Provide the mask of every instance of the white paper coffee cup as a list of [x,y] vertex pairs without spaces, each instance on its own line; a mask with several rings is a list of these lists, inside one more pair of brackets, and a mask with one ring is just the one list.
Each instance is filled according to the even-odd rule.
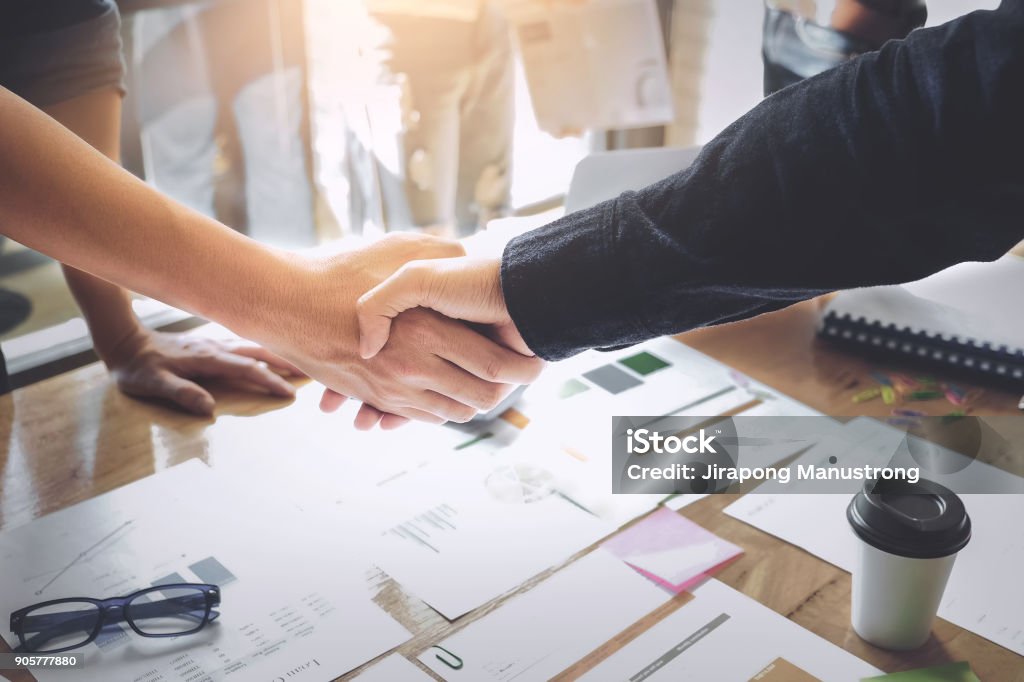
[[915,649],[927,641],[949,576],[957,554],[970,540],[971,524],[961,500],[950,490],[933,482],[921,480],[917,483],[881,480],[866,483],[864,489],[855,496],[847,509],[847,517],[859,541],[858,562],[853,573],[852,608],[852,626],[859,636],[876,646],[896,650]]

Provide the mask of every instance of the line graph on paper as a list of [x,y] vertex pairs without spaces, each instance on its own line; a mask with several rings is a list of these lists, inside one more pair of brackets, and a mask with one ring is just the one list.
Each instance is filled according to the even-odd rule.
[[[64,564],[25,578],[24,582],[32,583],[44,578],[48,578],[41,586],[34,591],[35,596],[42,596],[67,573],[81,564],[87,563],[129,536],[133,528],[134,520],[128,520],[87,541],[83,539],[82,549],[75,554]],[[74,539],[69,532],[69,537],[61,538],[69,542]]]

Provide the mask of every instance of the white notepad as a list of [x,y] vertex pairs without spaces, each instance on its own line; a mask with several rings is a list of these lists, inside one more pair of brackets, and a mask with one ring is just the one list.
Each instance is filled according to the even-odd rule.
[[888,354],[909,356],[976,372],[984,372],[1024,381],[1024,315],[1020,315],[1021,298],[1024,293],[1024,259],[1011,254],[990,263],[965,263],[954,266],[919,281],[897,286],[863,288],[840,292],[830,303],[823,318],[820,333],[824,337]]

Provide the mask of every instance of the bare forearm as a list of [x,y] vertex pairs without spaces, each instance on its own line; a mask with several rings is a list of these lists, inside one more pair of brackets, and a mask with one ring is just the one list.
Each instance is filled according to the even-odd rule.
[[139,323],[132,310],[130,294],[123,288],[82,271],[63,265],[65,279],[88,325],[95,349],[102,359],[107,362],[106,352],[116,347],[118,343],[138,329]]
[[48,117],[0,87],[0,228],[10,237],[78,269],[221,322],[241,333],[259,337],[260,322],[254,315],[271,314],[268,304],[282,304],[292,259],[284,253],[275,252],[175,202],[142,183]]

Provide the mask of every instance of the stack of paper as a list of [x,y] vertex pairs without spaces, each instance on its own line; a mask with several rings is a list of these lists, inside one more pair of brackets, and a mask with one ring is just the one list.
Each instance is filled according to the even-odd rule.
[[[589,352],[552,367],[541,380],[527,391],[525,412],[531,416],[530,426],[505,454],[510,457],[550,471],[560,492],[617,527],[655,508],[666,496],[657,494],[612,495],[612,418],[618,416],[651,417],[651,421],[637,427],[657,428],[658,418],[670,415],[712,417],[725,414],[760,415],[820,415],[811,409],[735,372],[697,351],[671,339],[658,339],[624,351],[609,353]],[[802,443],[764,453],[771,464],[807,446]],[[700,499],[700,495],[689,495],[676,501],[675,507]]]
[[826,681],[845,682],[881,672],[872,666],[738,592],[715,580],[711,580],[694,590],[695,599],[669,615],[591,669],[579,679],[592,681],[617,680],[667,682],[679,680],[748,680],[762,682],[805,682]]
[[[171,639],[139,638],[124,625],[105,628],[99,639],[84,648],[85,664],[75,675],[75,680],[228,679],[287,679],[313,682],[333,679],[407,640],[410,634],[372,602],[365,580],[346,558],[343,546],[325,542],[326,528],[316,521],[270,499],[252,497],[244,489],[195,460],[51,515],[0,535],[0,614],[43,601],[71,597],[105,598],[125,595],[149,586],[174,582],[203,582],[220,585],[223,596],[219,619],[195,635]],[[65,680],[66,674],[42,669],[35,672],[39,680]],[[3,637],[14,646],[13,633]]]
[[660,591],[599,549],[422,654],[419,660],[446,680],[484,680],[529,682],[553,679],[616,680],[757,680],[765,682],[849,681],[880,672],[876,668],[713,579],[693,590],[693,600],[677,597],[669,603]]
[[[418,659],[446,680],[515,680],[519,682],[549,679],[594,650],[666,601],[667,594],[605,551],[599,549],[571,564],[529,591],[510,600],[498,609],[439,643],[440,649],[430,648]],[[461,660],[462,668],[456,669],[443,661],[453,656]]]
[[[372,563],[450,619],[487,603],[607,536],[620,525],[655,508],[663,495],[611,496],[610,432],[612,415],[718,414],[764,407],[798,413],[803,407],[748,381],[737,381],[725,367],[672,340],[661,340],[614,354],[589,354],[565,364],[527,392],[526,399],[497,421],[458,428],[411,426],[393,433],[357,433],[349,425],[353,405],[340,415],[323,416],[316,408],[317,387],[304,387],[292,408],[259,417],[280,423],[264,440],[252,442],[247,417],[222,417],[211,432],[210,457],[219,473],[192,462],[0,535],[0,573],[5,577],[0,606],[8,612],[42,599],[66,596],[112,597],[167,579],[209,581],[224,585],[223,616],[215,625],[183,643],[190,668],[216,676],[278,676],[289,670],[290,679],[329,680],[400,644],[409,634],[371,602],[363,574]],[[452,639],[493,628],[527,632],[537,604],[564,603],[564,627],[537,639],[525,634],[513,652],[486,651],[465,670],[560,671],[664,601],[667,594],[607,553],[599,550]],[[675,590],[739,551],[663,509],[609,547],[646,575]],[[135,679],[154,670],[173,681],[166,641],[133,638],[127,634],[88,648],[86,670],[103,671],[88,679]],[[459,639],[451,644],[459,650],[473,651]],[[281,628],[280,622],[301,624],[298,630]]]
[[[455,618],[486,603],[607,536],[614,528],[558,495],[545,472],[520,466],[509,466],[495,459],[464,456],[439,462],[399,477],[361,497],[353,497],[338,507],[338,545],[366,555],[404,587],[450,619]],[[359,527],[359,538],[346,530]]]

